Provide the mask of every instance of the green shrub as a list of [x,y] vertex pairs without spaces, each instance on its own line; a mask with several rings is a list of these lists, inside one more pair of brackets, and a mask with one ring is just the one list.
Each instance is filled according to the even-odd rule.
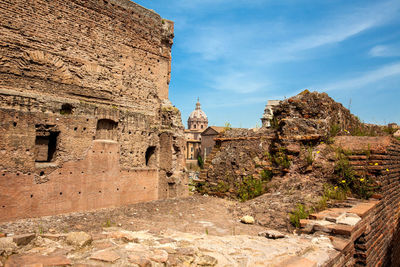
[[272,177],[273,177],[273,173],[272,170],[265,169],[261,171],[260,174],[262,181],[267,181],[267,182],[271,181]]
[[301,204],[297,204],[296,208],[290,213],[290,220],[291,224],[298,228],[300,227],[300,219],[305,219],[309,217],[310,212],[305,206]]
[[228,192],[230,188],[229,189],[229,185],[223,181],[219,181],[215,189],[217,192],[224,193]]
[[365,175],[357,175],[356,173],[350,164],[347,156],[342,153],[339,153],[337,162],[335,168],[334,175],[335,173],[335,178],[334,182],[337,187],[346,192],[350,192],[354,195],[358,197],[363,199],[367,199],[371,197],[379,188],[376,183],[375,179],[371,176]]
[[330,199],[338,200],[342,200],[346,199],[347,193],[348,192],[341,187],[325,184],[324,187],[324,196]]
[[209,183],[208,183],[204,181],[197,181],[193,184],[195,185],[195,189],[198,193],[203,194],[207,194],[209,191]]
[[289,159],[286,153],[285,149],[281,148],[279,148],[279,149],[274,155],[273,153],[272,159],[274,164],[284,169],[288,169],[289,168],[291,164]]
[[313,208],[313,212],[318,212],[323,210],[327,208],[328,204],[328,202],[329,198],[325,195],[324,194]]
[[347,191],[349,190],[349,186],[351,183],[355,178],[355,173],[352,167],[349,162],[348,157],[342,153],[344,152],[342,152],[338,154],[338,159],[335,166],[334,172],[336,176],[335,184],[339,186]]
[[339,124],[332,124],[330,128],[330,134],[329,132],[330,137],[333,137],[338,136],[336,135],[340,132],[341,128]]
[[383,131],[391,135],[392,135],[398,130],[392,127],[386,126],[383,128]]
[[241,182],[236,184],[237,189],[237,193],[236,194],[238,199],[243,202],[261,195],[266,192],[267,188],[266,182],[263,181],[259,179],[254,178],[250,175],[243,178]]

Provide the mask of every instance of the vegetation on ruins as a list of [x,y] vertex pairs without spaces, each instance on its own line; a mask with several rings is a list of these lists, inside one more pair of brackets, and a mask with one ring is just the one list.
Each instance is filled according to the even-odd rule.
[[312,165],[312,164],[314,161],[313,150],[311,146],[307,147],[307,148],[305,152],[305,158],[307,165]]
[[241,201],[246,201],[250,199],[252,199],[263,194],[267,191],[267,182],[269,181],[264,181],[260,179],[257,179],[250,175],[250,176],[243,177],[241,181],[236,184],[237,190],[237,198]]
[[290,167],[291,163],[288,157],[287,152],[285,148],[280,147],[276,152],[272,154],[272,163],[279,167],[283,169],[287,169]]
[[346,199],[347,195],[347,191],[341,187],[336,186],[331,184],[324,184],[324,193],[323,197],[333,200],[342,200]]
[[232,127],[230,123],[228,122],[227,121],[224,125],[224,129],[222,130],[222,134],[223,133],[232,129]]
[[197,160],[198,165],[202,170],[204,167],[204,162],[201,156],[202,155],[198,155]]
[[379,187],[376,182],[372,175],[364,173],[359,173],[355,172],[353,168],[350,164],[347,153],[340,150],[337,154],[337,161],[335,166],[333,183],[336,187],[340,188],[346,192],[355,196],[363,199],[367,199],[371,197]]
[[399,129],[397,129],[393,127],[385,126],[384,128],[383,126],[383,131],[388,134],[391,135],[392,135]]
[[329,137],[333,137],[337,136],[341,129],[340,125],[335,123],[333,123],[330,128],[329,135]]
[[291,224],[298,228],[300,227],[300,220],[308,218],[311,212],[307,207],[302,204],[297,204],[296,208],[291,212],[289,217]]
[[274,118],[270,120],[270,122],[271,128],[276,130],[279,129],[279,122],[277,118],[275,116]]
[[266,169],[265,169],[260,172],[260,176],[262,180],[268,182],[272,179],[273,175],[273,174],[272,170]]

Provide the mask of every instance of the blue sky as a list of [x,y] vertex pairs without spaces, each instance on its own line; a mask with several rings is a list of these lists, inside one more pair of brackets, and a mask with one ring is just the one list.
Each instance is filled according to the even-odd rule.
[[400,124],[400,0],[322,0],[155,0],[151,1],[137,0],[136,2],[147,8],[154,10],[163,17],[175,21],[175,36],[172,54],[172,76],[169,95],[171,100],[182,112],[182,120],[185,125],[189,114],[194,109],[197,96],[209,119],[209,125],[223,126],[227,121],[235,127],[251,127],[258,126],[267,100],[288,98],[306,89],[313,91],[326,92],[333,98],[348,108],[364,122],[382,124],[393,122]]

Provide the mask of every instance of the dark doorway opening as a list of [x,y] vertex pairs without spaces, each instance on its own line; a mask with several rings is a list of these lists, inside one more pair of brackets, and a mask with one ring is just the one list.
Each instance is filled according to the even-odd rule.
[[146,162],[146,166],[153,167],[155,162],[155,152],[156,148],[155,146],[151,146],[147,148],[145,156]]

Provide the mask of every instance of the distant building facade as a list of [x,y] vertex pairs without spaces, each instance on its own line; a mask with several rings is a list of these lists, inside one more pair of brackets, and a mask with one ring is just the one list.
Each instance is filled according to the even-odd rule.
[[208,126],[208,119],[205,113],[201,108],[201,105],[198,98],[196,105],[195,110],[191,112],[187,122],[189,128],[185,130],[186,146],[186,159],[187,165],[193,163],[197,164],[197,159],[201,152],[201,134]]
[[268,100],[268,102],[265,108],[263,116],[261,119],[262,125],[262,127],[271,127],[271,122],[273,118],[273,108],[278,105],[280,104],[280,100]]
[[211,151],[215,145],[215,142],[214,138],[216,138],[223,130],[224,132],[225,127],[211,126],[210,126],[201,133],[201,155],[204,161],[211,152]]

